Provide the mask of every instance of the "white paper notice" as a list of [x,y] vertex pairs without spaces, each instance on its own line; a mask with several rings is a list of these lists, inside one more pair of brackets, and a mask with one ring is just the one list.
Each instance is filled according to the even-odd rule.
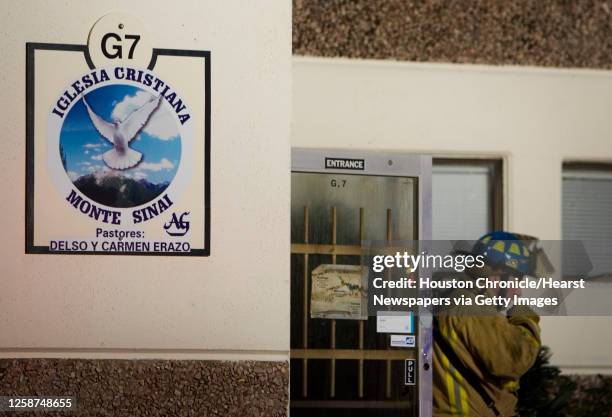
[[384,312],[377,312],[377,333],[413,333],[413,312],[390,312],[386,311]]

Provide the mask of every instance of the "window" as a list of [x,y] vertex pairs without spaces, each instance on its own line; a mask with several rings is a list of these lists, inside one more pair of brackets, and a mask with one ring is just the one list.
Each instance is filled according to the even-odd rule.
[[432,200],[433,212],[432,216],[433,234],[433,240],[467,240],[472,241],[493,230],[501,230],[503,226],[503,215],[502,211],[503,201],[502,159],[463,159],[437,158],[433,160],[432,179]]
[[[562,236],[564,241],[582,241],[592,266],[589,276],[598,276],[612,273],[612,248],[610,244],[612,237],[612,165],[599,164],[565,163],[563,167],[562,198]],[[572,276],[572,271],[577,273],[584,272],[577,269],[579,260],[568,250],[564,255],[564,273]]]

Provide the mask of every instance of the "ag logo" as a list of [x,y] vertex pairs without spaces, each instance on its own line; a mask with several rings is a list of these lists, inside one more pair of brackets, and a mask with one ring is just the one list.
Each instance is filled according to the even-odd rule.
[[173,213],[171,220],[164,224],[164,228],[167,234],[171,236],[184,236],[189,230],[190,222],[184,219],[189,215],[189,212],[183,212],[178,218],[176,213]]

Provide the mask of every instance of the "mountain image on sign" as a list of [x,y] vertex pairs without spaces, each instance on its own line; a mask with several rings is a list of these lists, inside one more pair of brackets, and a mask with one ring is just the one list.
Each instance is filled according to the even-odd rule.
[[92,91],[78,100],[65,117],[60,134],[60,156],[63,167],[74,186],[87,197],[103,205],[119,208],[128,208],[145,204],[157,197],[170,185],[178,170],[181,157],[181,140],[178,123],[175,116],[163,98],[131,85],[113,84]]

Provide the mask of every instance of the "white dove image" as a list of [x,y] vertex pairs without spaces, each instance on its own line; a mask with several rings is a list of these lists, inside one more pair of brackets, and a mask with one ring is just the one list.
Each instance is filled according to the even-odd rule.
[[123,170],[131,168],[137,165],[142,160],[142,153],[130,148],[129,144],[143,128],[160,105],[161,100],[161,96],[154,97],[148,102],[128,115],[123,121],[108,122],[94,112],[83,96],[83,101],[93,125],[99,133],[113,145],[113,149],[106,152],[102,155],[102,159],[108,167],[116,170]]

